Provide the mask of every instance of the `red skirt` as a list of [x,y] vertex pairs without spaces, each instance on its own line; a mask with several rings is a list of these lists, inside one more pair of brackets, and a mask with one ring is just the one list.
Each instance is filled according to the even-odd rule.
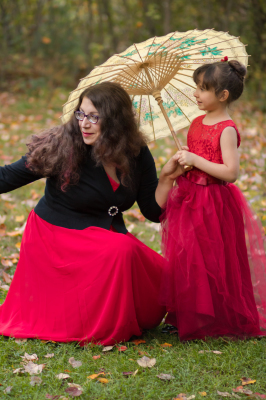
[[198,339],[208,336],[235,335],[245,337],[265,334],[266,324],[266,259],[262,229],[257,217],[253,214],[240,190],[233,184],[222,185],[216,184],[205,186],[194,183],[181,176],[178,180],[178,186],[173,188],[169,196],[166,211],[162,218],[163,251],[165,258],[165,268],[163,273],[160,302],[167,306],[169,312],[166,321],[178,327],[180,340]]
[[40,218],[32,211],[29,216],[21,245],[21,256],[12,282],[4,304],[0,308],[0,334],[20,338],[34,338],[64,342],[77,341],[83,344],[87,342],[95,342],[107,345],[129,340],[132,335],[141,335],[142,330],[156,327],[161,321],[166,311],[158,302],[159,291],[163,261],[162,257],[130,234],[125,235],[95,227],[90,227],[84,230],[72,230],[52,225]]

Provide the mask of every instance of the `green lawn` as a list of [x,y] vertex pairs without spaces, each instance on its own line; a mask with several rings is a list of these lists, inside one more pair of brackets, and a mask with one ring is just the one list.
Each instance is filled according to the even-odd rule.
[[[17,344],[14,339],[0,338],[0,398],[15,398],[19,399],[72,398],[66,391],[69,383],[79,384],[84,389],[80,399],[156,399],[165,400],[177,398],[179,393],[184,393],[189,397],[195,395],[195,399],[223,399],[216,391],[232,394],[232,389],[241,385],[241,377],[249,377],[257,381],[244,387],[255,393],[266,394],[266,360],[265,353],[266,339],[251,339],[243,341],[233,341],[225,338],[180,343],[176,335],[162,334],[161,327],[143,334],[144,343],[137,345],[131,342],[125,344],[127,349],[121,353],[115,346],[112,351],[104,353],[101,346],[96,346],[81,348],[76,344],[66,344],[46,343],[36,340],[29,340],[25,343]],[[25,142],[28,136],[38,132],[45,127],[60,124],[61,106],[67,97],[58,90],[54,92],[52,98],[37,98],[15,97],[5,94],[0,94],[1,107],[0,116],[0,155],[1,165],[15,161],[26,152]],[[251,104],[239,104],[236,108],[233,117],[242,135],[242,144],[240,149],[241,171],[237,184],[255,209],[266,231],[266,188],[265,184],[266,136],[266,116],[259,111],[252,109]],[[5,195],[1,195],[0,206],[0,218],[1,256],[0,277],[2,285],[7,284],[2,277],[3,270],[12,277],[19,257],[19,248],[23,226],[30,211],[43,193],[45,182],[42,180]],[[130,231],[146,244],[155,250],[160,252],[160,238],[158,226],[128,213],[124,216]],[[28,373],[14,374],[14,370],[21,367],[22,357],[25,353],[38,355],[37,364],[46,364],[40,376],[42,380],[40,386],[30,386],[31,377]],[[173,140],[169,137],[150,145],[158,171],[175,150]],[[156,364],[151,368],[141,368],[136,360],[145,356],[156,359]],[[71,356],[83,363],[81,367],[74,369],[68,361]],[[102,372],[106,373],[98,377],[107,379],[108,383],[102,383],[96,379],[91,380],[88,376]],[[162,373],[174,376],[170,381],[163,381],[156,376]],[[65,380],[60,380],[55,377],[61,372],[71,376]],[[180,141],[185,144],[186,129],[179,133]],[[7,292],[0,288],[0,304],[2,304]],[[221,355],[210,352],[198,353],[202,350],[220,351]],[[245,393],[233,393],[240,398],[248,398]],[[123,375],[123,372],[132,372],[139,370],[135,375]],[[53,358],[44,358],[47,353],[55,353]],[[8,386],[12,386],[10,393],[3,392]],[[161,347],[165,342],[173,346]],[[93,359],[93,355],[102,355],[97,359]]]

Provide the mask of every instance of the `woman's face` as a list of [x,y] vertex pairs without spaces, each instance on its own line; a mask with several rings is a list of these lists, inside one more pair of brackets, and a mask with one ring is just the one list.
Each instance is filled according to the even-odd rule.
[[94,106],[90,99],[86,97],[84,97],[80,106],[79,110],[83,112],[84,114],[88,115],[88,117],[84,117],[83,121],[78,121],[84,142],[88,145],[94,145],[96,141],[99,137],[101,135],[100,124],[100,120],[97,121],[99,122],[95,123],[95,124],[89,121],[90,116],[99,116],[99,114],[97,110]]

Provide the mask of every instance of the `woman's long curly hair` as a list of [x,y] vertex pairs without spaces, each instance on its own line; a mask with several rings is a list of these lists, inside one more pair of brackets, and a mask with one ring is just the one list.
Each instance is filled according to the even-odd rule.
[[[101,134],[92,147],[92,156],[95,161],[97,166],[105,164],[113,164],[117,168],[121,175],[121,181],[123,185],[130,186],[132,181],[131,176],[133,166],[133,159],[139,154],[141,147],[146,144],[146,140],[144,136],[138,128],[132,105],[132,101],[127,93],[119,84],[110,82],[104,82],[86,89],[80,96],[78,104],[75,110],[79,110],[81,104],[84,97],[90,99],[100,115],[100,124]],[[69,121],[61,126],[47,130],[38,135],[33,135],[30,142],[27,145],[29,150],[27,154],[27,165],[29,169],[45,177],[57,176],[60,184],[61,190],[65,191],[68,185],[78,183],[80,168],[87,154],[86,150],[87,146],[83,140],[78,121],[75,117],[73,112],[73,115]]]

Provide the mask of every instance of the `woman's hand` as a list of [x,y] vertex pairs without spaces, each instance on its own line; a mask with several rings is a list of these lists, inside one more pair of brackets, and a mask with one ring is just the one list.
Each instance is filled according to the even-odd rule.
[[[168,194],[171,189],[176,178],[184,173],[184,167],[180,165],[177,158],[177,154],[170,158],[168,162],[163,167],[160,175],[158,185],[156,190],[155,195],[156,200],[160,207],[164,208],[167,201]],[[185,146],[181,148],[188,151],[188,147]]]
[[[184,173],[184,169],[181,165],[181,164],[178,159],[178,153],[182,153],[184,151],[188,151],[188,147],[186,146],[182,146],[183,151],[177,153],[169,159],[162,169],[159,180],[165,180],[165,179],[173,181],[179,176],[183,174]],[[184,164],[182,164],[182,165],[186,165]]]
[[187,149],[182,148],[184,149],[182,151],[178,151],[175,155],[177,160],[181,166],[185,165],[190,166],[194,166],[195,156],[195,154],[188,151],[188,147]]

